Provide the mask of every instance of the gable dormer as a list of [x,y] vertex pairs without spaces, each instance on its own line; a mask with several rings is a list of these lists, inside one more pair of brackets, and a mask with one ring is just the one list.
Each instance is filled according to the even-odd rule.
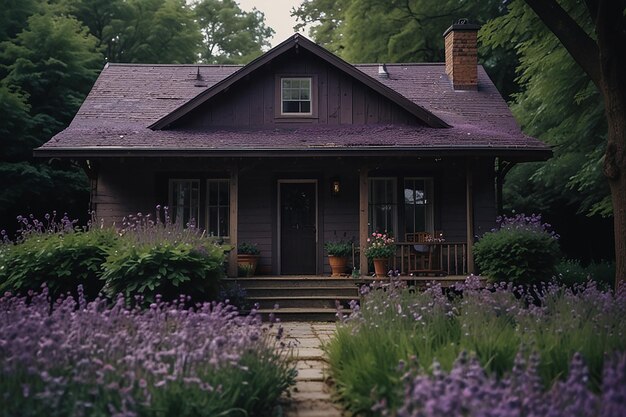
[[[196,129],[222,127],[233,127],[288,126],[314,124],[337,124],[348,125],[381,124],[424,125],[430,127],[447,127],[446,123],[433,114],[300,35],[296,34],[287,40],[220,82],[208,88],[149,127],[154,130],[169,129]],[[198,78],[202,78],[203,67],[198,66]]]

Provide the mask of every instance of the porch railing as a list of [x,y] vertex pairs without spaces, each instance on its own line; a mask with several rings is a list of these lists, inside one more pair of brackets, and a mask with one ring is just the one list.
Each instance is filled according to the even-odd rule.
[[[436,242],[424,244],[417,244],[414,242],[396,242],[396,255],[393,259],[393,269],[399,271],[403,275],[467,275],[467,251],[465,242]],[[424,267],[426,257],[430,257],[430,261],[428,267]],[[420,251],[416,251],[416,246],[419,246]],[[417,267],[419,261],[422,267]]]

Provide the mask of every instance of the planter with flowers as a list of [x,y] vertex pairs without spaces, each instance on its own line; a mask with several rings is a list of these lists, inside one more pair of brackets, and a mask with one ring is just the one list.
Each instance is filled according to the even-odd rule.
[[344,275],[346,271],[348,259],[352,253],[352,242],[342,241],[329,241],[324,244],[325,249],[328,253],[329,261],[333,277],[338,277]]
[[255,244],[247,243],[244,242],[237,246],[237,258],[239,274],[243,276],[250,277],[255,274],[258,262],[260,251]]
[[378,277],[385,277],[388,271],[389,259],[395,255],[396,251],[395,240],[390,236],[385,233],[374,232],[368,240],[368,245],[365,251],[365,254],[368,259],[373,261],[376,275]]

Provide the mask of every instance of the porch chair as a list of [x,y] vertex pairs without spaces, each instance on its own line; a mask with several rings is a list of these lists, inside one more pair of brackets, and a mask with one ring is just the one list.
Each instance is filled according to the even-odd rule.
[[411,245],[408,257],[408,273],[413,273],[417,275],[439,274],[442,271],[433,268],[433,262],[435,247],[427,242],[432,238],[432,234],[428,232],[405,233],[405,241],[416,244]]

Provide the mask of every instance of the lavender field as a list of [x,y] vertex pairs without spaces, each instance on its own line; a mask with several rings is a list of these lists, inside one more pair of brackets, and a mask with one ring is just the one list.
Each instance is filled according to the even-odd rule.
[[503,284],[484,289],[476,279],[469,279],[461,288],[446,294],[436,285],[421,293],[412,292],[399,285],[390,288],[364,287],[361,307],[353,303],[353,313],[338,327],[337,336],[325,346],[341,400],[349,410],[360,415],[409,417],[452,416],[587,416],[620,417],[626,415],[626,293],[623,287],[618,294],[598,289],[593,282],[573,289],[554,285],[526,289]]
[[183,296],[177,301],[165,303],[158,299],[146,309],[129,308],[122,295],[112,304],[100,298],[88,303],[81,297],[77,300],[70,297],[59,300],[51,307],[45,288],[43,293],[20,297],[5,294],[0,301],[0,415],[5,416],[227,416],[272,416],[277,399],[294,382],[295,371],[288,361],[288,348],[275,336],[270,336],[254,311],[249,316],[240,316],[234,307],[221,303],[204,303],[188,308],[189,300]]

